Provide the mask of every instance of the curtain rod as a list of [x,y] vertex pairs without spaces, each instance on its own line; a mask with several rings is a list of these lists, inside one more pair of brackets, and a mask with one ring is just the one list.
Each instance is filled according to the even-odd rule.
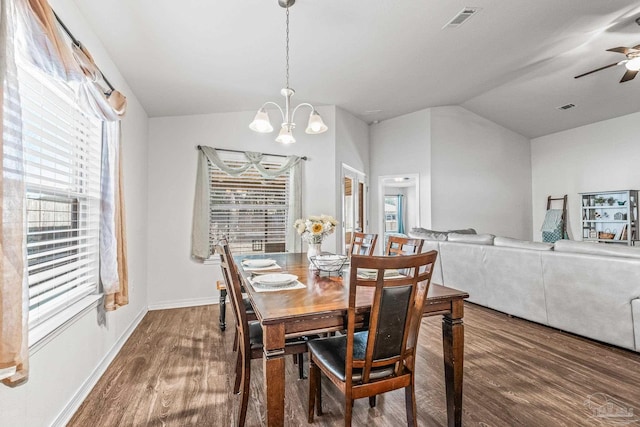
[[[57,21],[63,29],[67,35],[71,38],[72,42],[78,47],[82,46],[81,45],[80,41],[74,37],[74,36],[68,28],[56,13],[52,10],[53,13]],[[116,90],[106,77],[100,68],[96,65],[96,66],[100,72],[105,83],[107,84],[111,91],[112,91]]]
[[[215,148],[216,151],[234,152],[237,153],[245,153],[245,151],[229,149]],[[262,153],[263,155],[277,157],[281,157],[285,158],[289,156],[284,155],[274,154]],[[197,144],[196,148],[201,151],[202,146]],[[308,160],[307,156],[303,156],[302,158],[301,156],[301,160]]]

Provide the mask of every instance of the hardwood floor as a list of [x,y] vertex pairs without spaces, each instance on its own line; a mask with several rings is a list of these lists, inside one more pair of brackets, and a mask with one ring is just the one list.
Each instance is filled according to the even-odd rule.
[[[632,410],[634,416],[627,425],[640,425],[640,354],[614,348],[470,304],[466,304],[463,424],[467,426],[594,426],[621,425],[622,417],[614,418],[594,417],[588,403],[602,404],[604,399],[615,399],[618,407]],[[220,331],[218,325],[218,305],[149,312],[68,425],[73,426],[235,426],[239,398],[231,393],[235,355],[231,350],[234,330]],[[446,426],[446,415],[440,318],[434,317],[423,320],[418,351],[416,396],[419,426]],[[354,406],[353,426],[391,426],[406,425],[404,395],[401,390],[378,397],[377,407],[370,410],[367,399],[358,400]],[[286,426],[306,425],[307,380],[299,380],[291,358],[287,358]],[[264,392],[261,360],[252,363],[251,394],[247,416],[247,426],[264,426]],[[342,426],[343,401],[340,393],[327,380],[323,384],[323,416],[317,417],[314,426]]]

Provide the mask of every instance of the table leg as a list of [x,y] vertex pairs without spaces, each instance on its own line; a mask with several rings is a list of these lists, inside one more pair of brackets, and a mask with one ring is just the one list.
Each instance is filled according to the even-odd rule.
[[226,299],[227,293],[226,289],[221,289],[220,292],[219,308],[220,312],[219,317],[219,325],[221,330],[224,331],[226,328]]
[[263,364],[266,399],[266,410],[267,426],[272,427],[280,427],[284,425],[285,387],[285,361],[284,356],[285,336],[283,323],[273,325],[263,325],[263,337],[264,353]]
[[447,414],[447,422],[449,427],[462,427],[462,421],[463,374],[464,338],[463,311],[464,306],[462,300],[452,302],[452,312],[443,316],[443,347],[444,359],[446,392]]

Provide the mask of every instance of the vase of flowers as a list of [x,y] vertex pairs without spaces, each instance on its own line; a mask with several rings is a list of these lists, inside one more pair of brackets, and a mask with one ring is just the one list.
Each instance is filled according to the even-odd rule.
[[[325,237],[333,233],[335,230],[337,222],[332,216],[326,215],[322,215],[318,216],[310,216],[307,218],[302,218],[295,221],[294,227],[303,240],[308,243],[307,257],[310,261],[312,256],[316,256],[321,254],[321,244]],[[310,263],[310,268],[313,268],[314,263]]]

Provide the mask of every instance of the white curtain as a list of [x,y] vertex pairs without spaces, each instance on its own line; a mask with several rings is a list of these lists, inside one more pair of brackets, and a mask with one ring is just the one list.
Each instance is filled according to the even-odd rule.
[[[244,152],[247,163],[237,167],[230,167],[220,158],[215,148],[206,146],[200,146],[198,158],[192,229],[192,256],[199,259],[206,259],[210,256],[209,225],[210,195],[208,162],[210,162],[231,176],[238,176],[251,167],[255,168],[266,178],[278,176],[292,169],[291,176],[291,184],[290,207],[287,226],[291,230],[287,229],[287,248],[296,248],[295,237],[289,239],[295,219],[300,217],[301,198],[300,193],[300,182],[301,175],[300,166],[301,156],[287,156],[285,163],[279,169],[267,169],[260,163],[264,154],[253,152]],[[291,220],[292,215],[297,215]]]
[[301,189],[302,179],[302,163],[298,162],[291,170],[290,175],[289,209],[286,227],[286,251],[294,253],[302,252],[302,240],[298,233],[293,231],[293,225],[296,220],[302,217],[302,193]]
[[103,143],[101,193],[100,253],[100,278],[105,296],[104,305],[105,310],[112,311],[128,304],[128,272],[127,245],[125,221],[125,212],[121,155],[122,151],[122,134],[120,121],[105,121],[103,125]]
[[0,207],[2,222],[0,233],[0,379],[4,384],[13,386],[26,381],[28,374],[28,287],[25,261],[26,259],[23,156],[20,101],[15,60],[15,30],[16,14],[14,1],[2,0],[0,8],[0,78],[2,82],[2,90],[0,96],[2,106],[1,119],[1,160],[0,189],[2,200]]
[[72,53],[60,31],[54,14],[47,0],[6,0],[15,4],[16,10],[16,17],[20,26],[24,30],[19,32],[16,39],[21,51],[32,64],[54,78],[65,81],[80,81],[84,79],[83,73],[74,58]]

